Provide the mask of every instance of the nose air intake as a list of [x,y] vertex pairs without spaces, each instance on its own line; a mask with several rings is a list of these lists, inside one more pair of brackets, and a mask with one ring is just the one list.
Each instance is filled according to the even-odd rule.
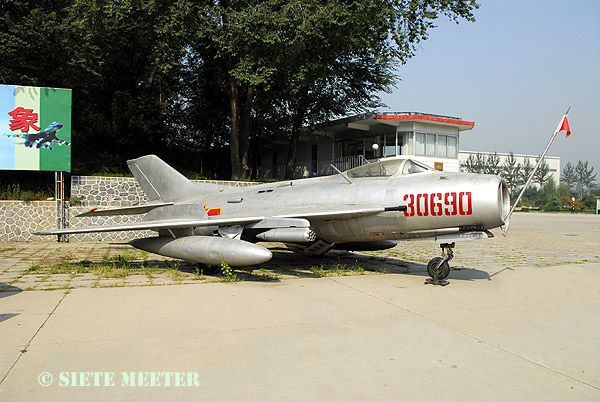
[[498,188],[498,203],[500,210],[501,218],[506,224],[505,220],[510,210],[510,192],[504,180],[500,180]]

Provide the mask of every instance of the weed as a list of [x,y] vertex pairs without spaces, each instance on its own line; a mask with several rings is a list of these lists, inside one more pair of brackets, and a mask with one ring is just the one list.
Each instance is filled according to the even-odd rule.
[[74,267],[71,267],[70,265],[63,263],[59,264],[56,264],[51,267],[50,268],[48,272],[50,274],[59,274],[70,273],[72,272]]
[[238,276],[234,272],[232,268],[223,260],[222,259],[221,268],[221,275],[223,279],[224,282],[236,282],[239,280]]
[[310,272],[320,277],[333,276],[335,275],[340,276],[355,274],[363,275],[365,271],[365,269],[356,263],[349,267],[344,264],[337,263],[327,268],[322,264],[319,266],[314,266],[310,267]]
[[279,280],[280,276],[278,274],[266,273],[268,274],[258,275],[253,275],[248,279],[255,281],[275,281]]
[[23,271],[22,275],[25,275],[33,273],[37,271],[39,271],[43,268],[38,264],[32,264],[34,265],[30,265],[25,271]]
[[82,205],[82,201],[86,200],[84,199],[86,198],[82,196],[79,196],[75,197],[71,197],[70,201],[70,205],[73,206],[77,206]]
[[183,276],[182,272],[175,268],[171,268],[167,270],[167,273],[170,279],[174,281],[179,282],[183,280]]
[[103,264],[93,268],[91,272],[99,277],[106,278],[125,278],[128,276],[129,272],[126,268],[118,268],[114,266],[110,265],[105,265]]

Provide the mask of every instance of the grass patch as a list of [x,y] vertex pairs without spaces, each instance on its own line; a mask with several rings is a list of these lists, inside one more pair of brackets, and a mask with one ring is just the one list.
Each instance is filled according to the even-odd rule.
[[41,271],[44,269],[38,264],[31,264],[27,269],[22,272],[22,275],[26,275],[36,273]]
[[120,278],[125,279],[129,275],[130,271],[125,268],[106,265],[100,265],[91,270],[92,273],[97,276],[103,278]]
[[350,266],[343,264],[337,263],[330,266],[325,266],[323,263],[318,266],[311,266],[309,269],[311,273],[320,277],[335,276],[360,275],[364,274],[365,269],[356,263]]
[[170,279],[176,282],[181,282],[184,278],[184,277],[183,273],[176,268],[171,268],[167,269],[167,274]]

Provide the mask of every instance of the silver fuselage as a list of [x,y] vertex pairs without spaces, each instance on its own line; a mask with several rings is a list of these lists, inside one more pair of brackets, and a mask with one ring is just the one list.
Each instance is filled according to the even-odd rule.
[[501,177],[490,175],[429,171],[405,175],[400,173],[384,177],[364,177],[352,178],[350,183],[341,175],[264,184],[241,188],[235,188],[215,193],[191,197],[174,205],[156,209],[146,215],[145,220],[172,218],[180,216],[194,216],[212,218],[231,218],[266,213],[270,216],[302,215],[303,212],[335,210],[341,206],[350,207],[394,207],[405,206],[406,210],[385,211],[367,216],[360,215],[343,219],[309,218],[311,227],[320,239],[332,243],[420,238],[450,233],[485,230],[502,226],[509,207],[509,193]]

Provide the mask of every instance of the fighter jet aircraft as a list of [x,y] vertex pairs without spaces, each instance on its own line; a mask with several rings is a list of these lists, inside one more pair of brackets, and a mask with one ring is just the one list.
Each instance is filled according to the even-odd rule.
[[53,143],[60,145],[70,145],[70,143],[59,138],[58,138],[56,134],[64,125],[60,123],[52,122],[43,132],[28,134],[30,133],[20,134],[4,134],[7,136],[12,136],[26,139],[25,140],[24,145],[27,147],[31,148],[35,145],[36,148],[45,148],[51,150],[53,149],[51,145]]
[[306,253],[320,255],[332,249],[357,250],[378,250],[395,246],[397,240],[416,239],[434,239],[442,248],[442,256],[434,258],[428,263],[428,274],[439,279],[447,277],[450,270],[449,263],[455,242],[493,237],[489,229],[505,225],[510,207],[508,187],[500,177],[491,175],[439,172],[413,159],[392,159],[372,163],[330,176],[263,184],[241,188],[204,183],[191,182],[156,156],[150,155],[128,161],[129,168],[150,200],[147,205],[109,209],[93,209],[78,216],[99,216],[133,214],[145,214],[140,222],[120,225],[46,230],[34,234],[49,235],[153,229],[159,236],[133,240],[129,244],[142,250],[208,265],[218,265],[224,262],[232,266],[254,265],[270,260],[273,254],[257,242],[301,243],[306,245]]

